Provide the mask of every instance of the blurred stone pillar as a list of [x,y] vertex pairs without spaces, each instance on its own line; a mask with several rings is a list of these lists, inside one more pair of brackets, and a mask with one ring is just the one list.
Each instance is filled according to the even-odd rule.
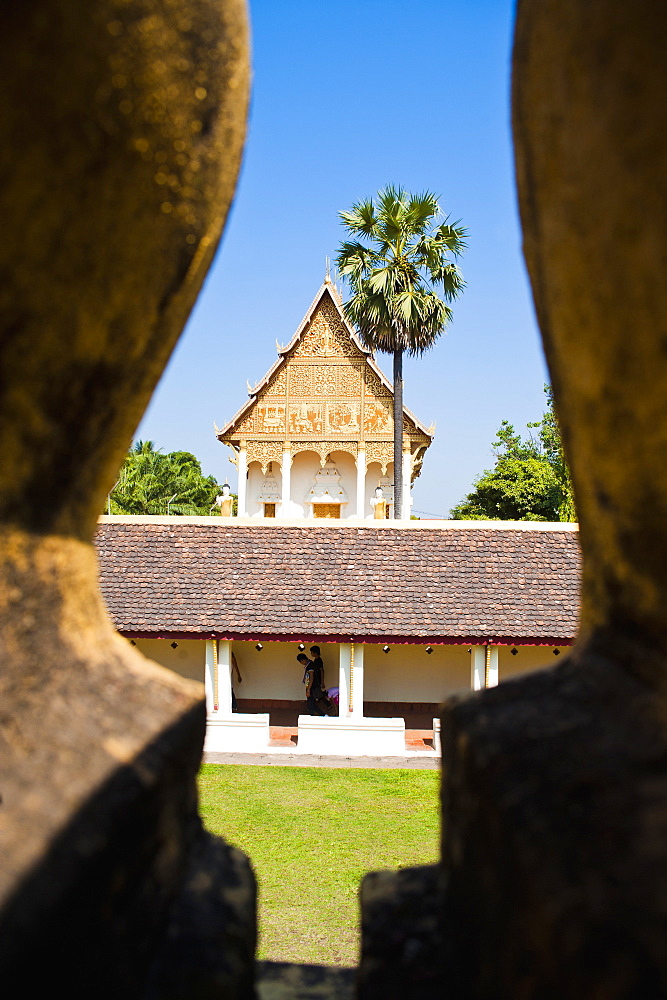
[[556,667],[521,677],[471,698],[449,701],[442,715],[444,893],[442,910],[443,996],[524,998],[601,997],[667,997],[667,951],[664,944],[667,891],[667,522],[667,284],[663,270],[667,247],[667,120],[667,22],[662,5],[646,0],[624,5],[613,0],[519,0],[515,39],[513,111],[517,174],[525,254],[576,495],[583,560],[582,618],[577,645]]
[[0,36],[0,164],[3,237],[0,243],[0,446],[0,609],[1,671],[0,779],[3,797],[0,849],[0,978],[7,991],[38,995],[56,990],[100,997],[252,996],[255,925],[253,876],[242,854],[203,832],[197,812],[196,779],[205,727],[204,687],[152,664],[115,633],[99,595],[92,539],[96,522],[139,420],[189,314],[216,248],[234,190],[244,137],[248,90],[247,25],[242,0],[88,0],[39,0],[5,9]]

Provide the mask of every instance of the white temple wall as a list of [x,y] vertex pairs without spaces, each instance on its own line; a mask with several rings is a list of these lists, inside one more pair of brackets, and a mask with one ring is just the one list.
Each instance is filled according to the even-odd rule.
[[354,518],[361,516],[356,509],[356,461],[350,454],[343,452],[337,451],[331,453],[331,459],[335,464],[340,477],[340,484],[347,495],[348,503],[340,509],[342,518]]
[[[148,658],[184,677],[204,683],[205,659],[205,641],[199,640],[138,638],[134,640],[137,650]],[[176,649],[172,648],[172,642],[176,642]]]
[[312,512],[310,506],[304,503],[304,498],[311,489],[317,473],[321,468],[319,455],[311,451],[303,451],[296,454],[293,458],[291,472],[291,494],[290,498],[291,516],[296,517],[312,517]]
[[[514,676],[518,676],[527,672],[546,667],[554,667],[560,660],[562,655],[568,654],[568,647],[539,646],[516,646],[517,654],[513,656],[511,652],[512,647],[500,646],[498,659],[499,677],[500,682]],[[554,656],[554,648],[559,648],[560,656]]]
[[234,687],[237,698],[293,700],[305,700],[305,688],[302,683],[303,669],[296,659],[299,650],[297,643],[263,642],[261,651],[257,651],[255,641],[233,641],[232,646],[243,680],[242,684],[235,683]]
[[[471,686],[471,657],[468,645],[434,645],[432,654],[425,653],[426,645],[402,644],[390,645],[390,652],[385,654],[382,649],[384,644],[366,643],[364,647],[364,696],[366,701],[429,702],[438,703],[451,694],[469,691]],[[234,683],[237,697],[253,699],[305,700],[301,666],[295,659],[299,651],[297,642],[262,642],[262,651],[256,651],[256,641],[233,641],[232,645],[243,679],[243,684]],[[204,683],[206,641],[196,639],[163,639],[141,638],[134,640],[137,650],[150,659],[184,677]],[[554,646],[517,646],[517,655],[512,655],[510,646],[498,646],[499,682],[537,669],[555,666],[561,659],[553,654]],[[338,686],[339,643],[320,643],[325,669],[325,682],[327,687]],[[567,655],[568,647],[557,647],[562,655]]]
[[387,470],[386,477],[383,476],[382,469],[379,462],[370,462],[367,467],[366,477],[365,504],[364,517],[368,519],[374,519],[374,511],[370,501],[374,496],[374,492],[379,483],[382,478],[388,478],[391,483],[393,483],[394,462],[389,463]]
[[248,471],[247,490],[246,497],[247,515],[253,517],[263,517],[264,513],[264,506],[256,499],[261,492],[265,477],[259,462],[255,461],[248,464]]
[[[370,501],[381,478],[393,483],[393,463],[389,463],[385,478],[379,462],[373,462],[368,465],[365,477],[364,504],[363,510],[356,511],[357,489],[357,472],[355,459],[346,452],[332,452],[332,459],[340,476],[340,483],[349,500],[341,509],[342,519],[360,518],[371,520],[375,518]],[[305,450],[299,452],[293,457],[290,476],[290,499],[288,511],[281,511],[279,502],[276,511],[277,516],[312,518],[312,506],[304,502],[314,483],[316,475],[321,469],[320,456],[312,451]],[[257,499],[262,490],[268,474],[263,473],[259,462],[253,460],[248,466],[246,501],[247,516],[261,519],[264,515],[264,504]],[[282,484],[282,470],[280,462],[274,461],[272,465],[272,476],[280,491]]]
[[383,644],[365,644],[364,652],[365,676],[364,693],[366,701],[431,702],[438,703],[450,694],[469,691],[471,674],[469,646],[434,645],[432,654],[426,654],[426,645],[401,644],[390,645],[390,653],[383,653]]

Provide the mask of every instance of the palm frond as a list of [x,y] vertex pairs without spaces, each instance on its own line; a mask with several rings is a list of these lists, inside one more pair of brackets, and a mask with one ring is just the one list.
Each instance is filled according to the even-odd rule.
[[363,344],[372,350],[392,352],[395,348],[419,355],[429,348],[451,320],[453,314],[447,303],[452,302],[466,285],[455,261],[467,247],[467,232],[460,222],[450,223],[448,216],[443,220],[437,196],[431,190],[411,195],[401,186],[387,185],[372,199],[359,202],[348,212],[340,213],[343,225],[359,239],[342,243],[337,260],[338,270],[350,284],[351,296],[344,308],[347,318],[356,327]]

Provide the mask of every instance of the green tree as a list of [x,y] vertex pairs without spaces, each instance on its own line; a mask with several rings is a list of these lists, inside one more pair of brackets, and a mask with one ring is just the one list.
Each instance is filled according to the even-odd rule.
[[538,428],[538,436],[542,454],[553,470],[560,484],[563,498],[558,510],[559,514],[558,520],[566,522],[575,522],[577,518],[572,482],[568,465],[565,457],[560,430],[554,407],[553,391],[551,385],[545,385],[544,390],[547,400],[547,408],[540,422],[526,425],[530,428]]
[[120,472],[118,481],[108,497],[108,511],[113,514],[196,515],[209,515],[220,489],[214,477],[203,475],[199,461],[190,452],[175,452],[164,454],[150,441],[137,441],[126,457]]
[[466,249],[466,230],[457,223],[437,222],[442,216],[436,196],[429,192],[414,195],[389,185],[373,199],[362,201],[340,215],[344,227],[356,240],[342,243],[337,259],[338,270],[349,282],[352,295],[344,307],[346,316],[356,328],[363,343],[369,350],[393,354],[394,408],[394,517],[403,517],[403,354],[419,356],[431,347],[453,317],[449,305],[463,289],[464,281],[455,261]]
[[470,520],[482,519],[556,521],[576,521],[576,513],[569,470],[564,455],[559,427],[553,406],[552,388],[546,385],[547,407],[541,421],[527,424],[529,429],[538,431],[524,440],[507,420],[502,422],[492,447],[496,460],[495,468],[484,472],[475,482],[473,491],[451,511],[451,518]]

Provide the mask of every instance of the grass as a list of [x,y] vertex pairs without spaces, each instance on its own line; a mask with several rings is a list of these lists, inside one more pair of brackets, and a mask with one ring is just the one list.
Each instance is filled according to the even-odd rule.
[[248,853],[257,877],[259,893],[259,959],[351,965],[358,961],[359,938],[358,889],[362,876],[369,871],[431,863],[438,858],[439,817],[438,800],[439,773],[434,770],[376,770],[206,764],[200,771],[201,810],[206,827]]

